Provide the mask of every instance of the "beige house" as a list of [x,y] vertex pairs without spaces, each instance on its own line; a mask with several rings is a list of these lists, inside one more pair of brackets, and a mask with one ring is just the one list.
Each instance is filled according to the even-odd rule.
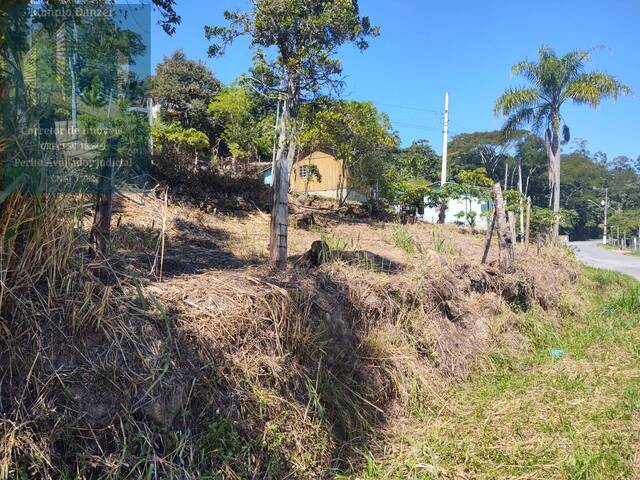
[[[343,161],[335,158],[334,156],[326,152],[317,150],[299,159],[293,164],[290,176],[290,185],[291,191],[298,193],[307,193],[313,195],[338,199],[342,196],[348,195],[350,200],[366,201],[366,197],[360,193],[349,190],[349,178],[347,169],[344,168]],[[320,179],[313,175],[313,170],[311,165],[315,165],[318,171]]]

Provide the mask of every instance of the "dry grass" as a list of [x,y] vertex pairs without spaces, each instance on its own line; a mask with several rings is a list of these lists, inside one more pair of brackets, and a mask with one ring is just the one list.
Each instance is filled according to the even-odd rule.
[[8,366],[0,375],[0,478],[207,478],[318,478],[347,467],[387,429],[403,419],[429,415],[447,385],[467,377],[479,353],[503,344],[522,345],[517,319],[520,312],[546,309],[551,318],[557,314],[560,287],[577,278],[576,266],[559,251],[521,252],[518,271],[510,276],[479,263],[482,238],[434,226],[408,225],[399,242],[395,224],[345,219],[333,211],[315,211],[319,223],[309,230],[291,229],[291,255],[301,255],[315,239],[325,239],[336,254],[320,268],[309,271],[292,268],[282,276],[272,276],[265,264],[268,217],[260,212],[235,217],[170,202],[167,215],[163,281],[158,282],[163,200],[148,196],[143,206],[122,200],[116,211],[112,261],[98,261],[87,255],[80,199],[14,196],[2,206],[0,361]]

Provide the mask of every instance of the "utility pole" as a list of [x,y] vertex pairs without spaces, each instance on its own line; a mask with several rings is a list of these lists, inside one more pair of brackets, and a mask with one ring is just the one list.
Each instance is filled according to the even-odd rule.
[[441,178],[440,182],[441,188],[446,183],[447,177],[447,170],[448,136],[448,102],[449,98],[448,96],[448,92],[445,92],[444,122],[443,133],[443,139],[442,162]]
[[608,208],[608,187],[606,187],[605,190],[604,211],[604,218],[603,239],[603,244],[607,245],[607,230]]

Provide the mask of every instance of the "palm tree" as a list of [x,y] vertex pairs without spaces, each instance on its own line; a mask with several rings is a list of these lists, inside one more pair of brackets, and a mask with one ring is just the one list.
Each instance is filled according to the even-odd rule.
[[505,132],[512,131],[523,125],[530,125],[534,131],[543,134],[549,163],[550,202],[556,217],[553,233],[554,241],[558,240],[560,201],[560,142],[569,140],[570,135],[569,130],[561,114],[561,106],[569,100],[576,104],[584,104],[596,108],[602,100],[630,94],[632,90],[607,73],[598,71],[585,72],[585,66],[590,60],[590,55],[593,50],[585,51],[572,51],[559,58],[550,47],[543,46],[539,49],[537,62],[531,61],[523,61],[514,65],[511,70],[513,75],[521,75],[529,81],[531,86],[527,87],[509,88],[496,100],[494,111],[495,116],[501,114],[507,118],[504,127]]

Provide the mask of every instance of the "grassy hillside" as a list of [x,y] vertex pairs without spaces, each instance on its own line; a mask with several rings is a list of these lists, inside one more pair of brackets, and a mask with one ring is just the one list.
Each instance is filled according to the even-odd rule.
[[626,276],[587,268],[575,296],[567,298],[561,306],[563,314],[560,328],[553,328],[537,313],[525,315],[522,328],[532,347],[525,353],[510,349],[495,349],[482,359],[468,381],[443,391],[438,400],[418,421],[402,424],[391,433],[375,454],[368,453],[366,467],[350,478],[367,479],[505,478],[588,479],[638,478],[640,474],[640,431],[638,425],[640,402],[640,285]]
[[[341,474],[361,478],[476,478],[547,474],[557,468],[596,468],[604,433],[570,443],[564,429],[567,414],[578,415],[574,426],[580,434],[591,425],[594,410],[579,401],[591,378],[549,380],[565,366],[575,373],[592,368],[586,360],[600,350],[590,348],[586,332],[598,325],[589,314],[603,301],[599,317],[613,323],[619,309],[632,319],[634,292],[614,303],[611,282],[633,288],[624,281],[592,274],[580,283],[578,266],[566,252],[533,246],[529,252],[519,251],[517,271],[506,276],[493,265],[479,265],[483,237],[445,227],[371,222],[325,208],[325,204],[299,205],[293,221],[313,212],[313,226],[291,230],[291,267],[285,275],[274,276],[265,264],[269,217],[261,212],[226,215],[170,200],[165,207],[161,196],[145,198],[143,206],[121,198],[114,219],[113,257],[108,261],[93,259],[84,249],[87,222],[75,199],[15,200],[1,211],[4,231],[0,361],[5,366],[0,392],[0,478],[331,478]],[[325,264],[310,269],[296,259],[318,238],[332,247]],[[604,462],[629,473],[630,452],[613,455],[613,446]],[[601,393],[612,405],[631,396],[617,394],[613,384]],[[577,404],[568,403],[562,391],[575,383]],[[612,361],[624,379],[630,377],[630,365]],[[566,353],[550,364],[548,348],[561,348]],[[564,415],[548,428],[548,411]],[[593,356],[594,368],[607,368],[610,363]],[[633,441],[621,428],[621,442]],[[624,347],[616,347],[621,360]]]

